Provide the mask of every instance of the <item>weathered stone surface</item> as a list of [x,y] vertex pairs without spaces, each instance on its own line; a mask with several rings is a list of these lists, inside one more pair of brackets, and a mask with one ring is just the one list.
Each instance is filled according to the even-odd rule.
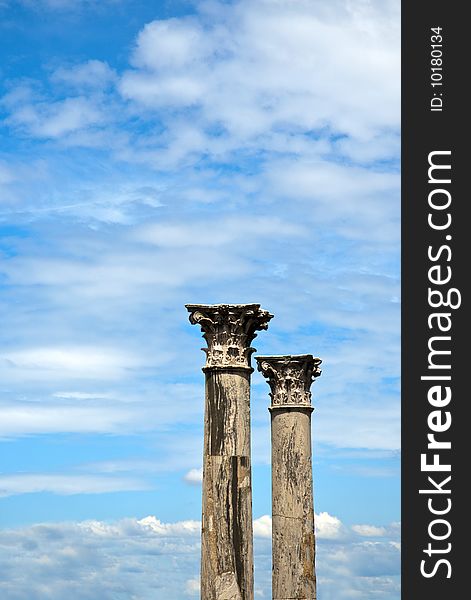
[[258,369],[267,378],[271,391],[270,395],[272,408],[279,406],[302,405],[311,406],[311,396],[310,387],[314,378],[318,377],[321,373],[319,366],[322,362],[321,359],[312,357],[312,355],[302,355],[294,356],[286,355],[288,356],[265,357],[257,357]]
[[202,537],[201,588],[202,599],[248,599],[253,597],[253,567],[250,438],[250,372],[241,370],[231,373],[210,370],[206,371],[206,398],[203,476],[203,514]]
[[190,312],[190,323],[199,324],[203,331],[203,336],[207,343],[208,347],[203,349],[207,356],[206,367],[243,367],[251,369],[250,359],[254,349],[249,346],[256,336],[256,330],[267,329],[268,323],[273,316],[268,311],[260,309],[260,304],[229,305],[225,304],[213,305],[185,305]]
[[272,411],[272,500],[273,554],[273,598],[278,600],[285,599],[316,599],[314,530],[314,520],[311,455],[310,414],[311,409],[307,408],[289,409]]
[[271,389],[272,473],[272,541],[273,563],[272,592],[273,600],[316,600],[315,547],[311,446],[311,394],[309,389],[314,377],[320,375],[320,360],[309,355],[299,356],[257,357],[258,368],[267,378]]
[[203,476],[202,537],[201,574],[201,600],[253,600],[253,552],[251,467],[250,456],[250,377],[253,370],[249,361],[253,350],[250,345],[256,334],[256,329],[265,329],[272,316],[255,304],[245,305],[187,305],[190,315],[190,322],[201,325],[204,337],[208,344],[206,365],[203,369],[206,377]]

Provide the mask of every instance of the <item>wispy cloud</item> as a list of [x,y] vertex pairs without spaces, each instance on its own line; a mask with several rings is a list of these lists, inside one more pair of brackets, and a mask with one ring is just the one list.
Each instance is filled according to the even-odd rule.
[[386,535],[386,529],[383,527],[378,527],[370,525],[353,525],[352,530],[362,536],[369,537],[375,537],[379,536],[380,537]]
[[13,369],[21,369],[23,378],[30,373],[32,378],[45,377],[52,379],[58,376],[62,379],[68,375],[72,378],[99,379],[97,378],[113,379],[122,375],[123,371],[140,366],[139,361],[132,355],[120,352],[110,348],[82,347],[42,347],[10,352],[0,357],[6,367],[10,366]]
[[[75,11],[95,7],[100,4],[117,4],[124,1],[122,0],[15,0],[19,3],[28,8],[36,10],[47,9],[53,11]],[[12,2],[12,0],[4,0],[7,5]]]
[[85,89],[87,90],[99,88],[104,88],[111,84],[115,78],[115,73],[106,62],[92,59],[84,63],[67,66],[61,66],[53,71],[50,78],[52,83],[76,89]]
[[38,402],[17,402],[1,402],[0,407],[0,413],[2,421],[0,427],[0,438],[10,439],[18,437],[50,433],[116,433],[126,430],[126,426],[132,421],[133,413],[127,408],[122,406],[111,407],[107,404],[96,404],[89,406],[75,406],[58,402],[46,403],[42,405]]
[[16,110],[7,122],[22,129],[26,128],[32,134],[40,137],[53,138],[58,138],[75,131],[87,128],[101,122],[104,117],[97,107],[85,97],[78,96],[49,104],[43,103],[38,103],[33,106],[27,105]]
[[[396,52],[398,39],[388,25],[397,4],[389,2],[381,4],[385,14],[380,16],[375,4],[354,5],[337,2],[328,10],[322,10],[317,2],[267,4],[262,0],[257,2],[239,2],[234,5],[207,4],[199,20],[192,18],[154,22],[146,26],[138,37],[133,59],[135,69],[126,73],[121,81],[121,92],[125,97],[153,110],[160,106],[169,106],[173,114],[183,107],[192,109],[205,125],[220,124],[227,149],[257,138],[257,146],[272,142],[271,134],[278,130],[287,132],[291,129],[309,131],[326,128],[367,139],[376,128],[392,128],[397,125],[398,67]],[[345,60],[344,48],[348,48],[349,60]]]
[[31,493],[46,492],[62,495],[89,494],[99,494],[123,491],[149,490],[149,485],[141,480],[120,477],[102,477],[86,475],[67,475],[43,473],[32,474],[0,475],[0,497],[4,497]]

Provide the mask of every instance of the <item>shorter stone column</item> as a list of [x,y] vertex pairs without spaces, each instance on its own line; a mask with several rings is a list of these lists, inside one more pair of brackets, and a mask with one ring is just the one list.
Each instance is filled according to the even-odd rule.
[[319,368],[321,360],[310,355],[257,357],[258,369],[267,379],[271,389],[271,407],[272,463],[272,552],[273,556],[272,589],[273,600],[316,600],[315,545],[311,446],[311,383],[321,372]]

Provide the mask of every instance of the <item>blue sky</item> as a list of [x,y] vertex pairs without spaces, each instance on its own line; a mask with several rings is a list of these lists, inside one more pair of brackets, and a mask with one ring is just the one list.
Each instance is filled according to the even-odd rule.
[[[188,320],[185,303],[258,302],[275,315],[267,332],[260,332],[253,344],[260,354],[312,353],[323,358],[323,374],[313,385],[315,411],[313,415],[315,505],[318,520],[319,599],[398,599],[400,405],[399,400],[399,96],[399,3],[395,1],[242,0],[234,2],[146,2],[139,0],[0,0],[1,67],[0,122],[0,273],[2,324],[0,339],[0,561],[2,598],[31,600],[31,583],[37,598],[105,598],[192,598],[197,592],[203,407],[202,338]],[[252,437],[257,597],[270,597],[270,491],[268,385],[256,372],[252,389]]]

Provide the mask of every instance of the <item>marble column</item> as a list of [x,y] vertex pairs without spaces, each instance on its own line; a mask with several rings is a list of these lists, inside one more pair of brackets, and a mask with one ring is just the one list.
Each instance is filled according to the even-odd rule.
[[250,445],[250,399],[251,355],[255,351],[250,345],[258,330],[267,329],[269,320],[274,316],[257,304],[222,305],[185,305],[190,313],[190,323],[200,325],[208,347],[203,349],[206,353],[206,364],[203,369],[206,381],[204,435],[201,568],[201,600],[253,600],[253,556],[252,501]]
[[271,416],[272,456],[272,594],[273,600],[316,600],[315,544],[311,444],[311,384],[314,378],[320,375],[319,367],[321,360],[310,355],[257,357],[258,369],[267,378],[271,391],[271,404],[269,408]]

